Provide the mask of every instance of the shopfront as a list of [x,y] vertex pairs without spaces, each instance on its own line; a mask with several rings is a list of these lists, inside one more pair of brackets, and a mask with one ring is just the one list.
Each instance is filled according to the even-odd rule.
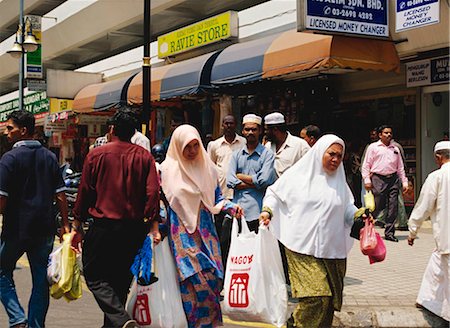
[[[45,145],[48,143],[48,139],[44,133],[44,123],[50,107],[46,92],[37,92],[26,95],[23,99],[24,109],[34,114],[36,124],[35,133],[35,138]],[[2,135],[2,140],[0,144],[0,156],[6,151],[10,149],[10,146],[3,137],[3,133],[7,119],[7,117],[10,113],[19,109],[19,99],[14,99],[1,104],[0,105],[0,132]]]

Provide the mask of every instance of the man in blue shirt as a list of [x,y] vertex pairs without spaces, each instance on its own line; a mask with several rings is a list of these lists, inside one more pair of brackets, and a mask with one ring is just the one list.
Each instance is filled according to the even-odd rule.
[[[0,161],[0,214],[3,214],[3,224],[0,239],[0,298],[8,314],[10,327],[22,328],[26,327],[36,328],[45,326],[45,319],[49,304],[49,286],[47,280],[47,268],[48,258],[53,246],[56,229],[56,222],[53,212],[53,201],[55,197],[59,206],[63,221],[62,233],[70,233],[67,212],[67,203],[64,191],[65,187],[56,157],[52,152],[45,148],[37,141],[32,139],[35,126],[35,120],[32,114],[24,110],[20,110],[9,113],[5,133],[9,142],[13,144],[13,149],[4,154]],[[18,299],[13,278],[13,274],[17,261],[26,252],[30,263],[33,285],[28,309],[28,320]]]
[[263,198],[265,194],[266,188],[274,182],[276,178],[274,167],[274,155],[272,151],[264,147],[258,140],[260,139],[262,118],[254,114],[248,114],[243,117],[243,127],[242,134],[248,143],[240,150],[234,152],[230,164],[227,176],[227,187],[234,189],[234,194],[233,201],[241,206],[244,210],[245,218],[251,231],[257,231],[259,224],[258,218],[261,210]]

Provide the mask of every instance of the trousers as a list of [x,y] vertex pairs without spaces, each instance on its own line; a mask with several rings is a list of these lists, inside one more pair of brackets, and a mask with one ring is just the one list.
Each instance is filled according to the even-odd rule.
[[[47,279],[47,270],[48,258],[53,246],[54,236],[44,236],[29,243],[24,243],[12,236],[5,239],[0,239],[0,298],[9,318],[9,325],[12,326],[22,323],[28,323],[28,327],[33,328],[38,328],[45,327],[45,320],[49,305],[49,285]],[[19,259],[26,252],[30,266],[32,278],[32,290],[28,306],[28,319],[26,316],[23,308],[20,303],[17,295],[13,278],[13,272]]]
[[132,278],[130,268],[139,249],[142,246],[149,229],[143,221],[131,220],[122,220],[94,219],[93,223],[90,227],[84,239],[83,250],[83,261],[84,275],[86,283],[104,314],[104,328],[109,328],[122,327],[124,323],[131,319],[125,309],[125,304]]
[[374,195],[375,201],[375,210],[374,215],[376,218],[383,209],[387,211],[385,219],[385,236],[395,236],[395,221],[397,217],[398,211],[399,178],[396,173],[389,176],[383,176],[376,174],[374,174],[371,179],[372,183],[372,191]]

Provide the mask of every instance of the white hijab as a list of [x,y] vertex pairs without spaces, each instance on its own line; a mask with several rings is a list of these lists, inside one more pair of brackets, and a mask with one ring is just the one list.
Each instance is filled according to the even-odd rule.
[[322,162],[323,156],[327,149],[333,144],[341,144],[345,151],[345,145],[342,139],[334,135],[329,134],[321,137],[308,153],[289,169],[271,186],[267,190],[263,203],[272,209],[273,215],[270,225],[270,230],[287,248],[295,252],[313,256],[317,258],[346,258],[353,242],[349,235],[353,217],[356,208],[353,204],[354,199],[350,189],[347,184],[342,162],[333,174],[329,174],[324,170]]
[[[161,165],[161,186],[169,204],[181,221],[189,233],[193,233],[197,227],[201,202],[212,214],[217,214],[220,210],[220,206],[215,206],[215,190],[218,185],[218,174],[215,166],[204,148],[198,131],[192,126],[186,124],[180,126],[174,130],[168,149],[165,161]],[[184,158],[183,153],[184,148],[193,140],[197,140],[200,145],[199,153],[197,157],[191,161]]]

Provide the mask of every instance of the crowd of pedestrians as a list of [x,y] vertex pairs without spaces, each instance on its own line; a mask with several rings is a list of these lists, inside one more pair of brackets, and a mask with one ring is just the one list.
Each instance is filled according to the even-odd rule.
[[[166,231],[176,268],[184,313],[189,327],[216,327],[222,325],[221,293],[230,238],[231,222],[235,219],[257,233],[260,224],[265,224],[279,241],[287,279],[293,296],[299,300],[297,306],[287,324],[291,327],[331,327],[334,311],[341,310],[347,257],[353,243],[350,232],[357,209],[352,191],[348,186],[343,164],[346,148],[344,141],[334,134],[321,135],[319,127],[310,125],[301,130],[300,139],[289,132],[283,114],[275,112],[262,117],[250,113],[242,117],[242,136],[236,133],[236,117],[227,114],[222,120],[223,136],[209,143],[206,151],[197,129],[176,119],[172,121],[173,130],[163,145],[155,145],[152,152],[161,164],[157,165],[145,136],[138,134],[135,113],[123,107],[108,122],[108,134],[96,143],[85,159],[72,226],[68,223],[63,181],[55,156],[33,139],[34,117],[26,111],[14,111],[8,118],[6,133],[14,147],[0,159],[0,214],[4,214],[0,244],[0,298],[8,314],[10,327],[44,327],[49,298],[46,270],[47,259],[53,245],[55,224],[51,209],[55,198],[60,208],[63,220],[62,233],[71,233],[73,250],[82,253],[84,277],[104,315],[103,328],[139,327],[124,307],[132,278],[130,268],[134,258],[148,234],[156,245],[162,240],[161,231]],[[436,143],[434,155],[440,169],[428,176],[410,220],[408,243],[412,246],[422,223],[430,215],[437,247],[430,260],[418,299],[419,304],[446,320],[450,320],[449,203],[449,166],[450,141]],[[404,191],[408,185],[400,148],[394,144],[392,126],[381,126],[377,132],[378,138],[366,148],[361,170],[365,189],[374,192],[377,214],[385,208],[385,240],[396,242],[395,227],[401,185]],[[33,288],[27,317],[17,298],[12,274],[17,261],[24,252],[28,254],[33,278]],[[84,236],[82,222],[89,218],[94,220]],[[261,143],[264,132],[266,143]]]

